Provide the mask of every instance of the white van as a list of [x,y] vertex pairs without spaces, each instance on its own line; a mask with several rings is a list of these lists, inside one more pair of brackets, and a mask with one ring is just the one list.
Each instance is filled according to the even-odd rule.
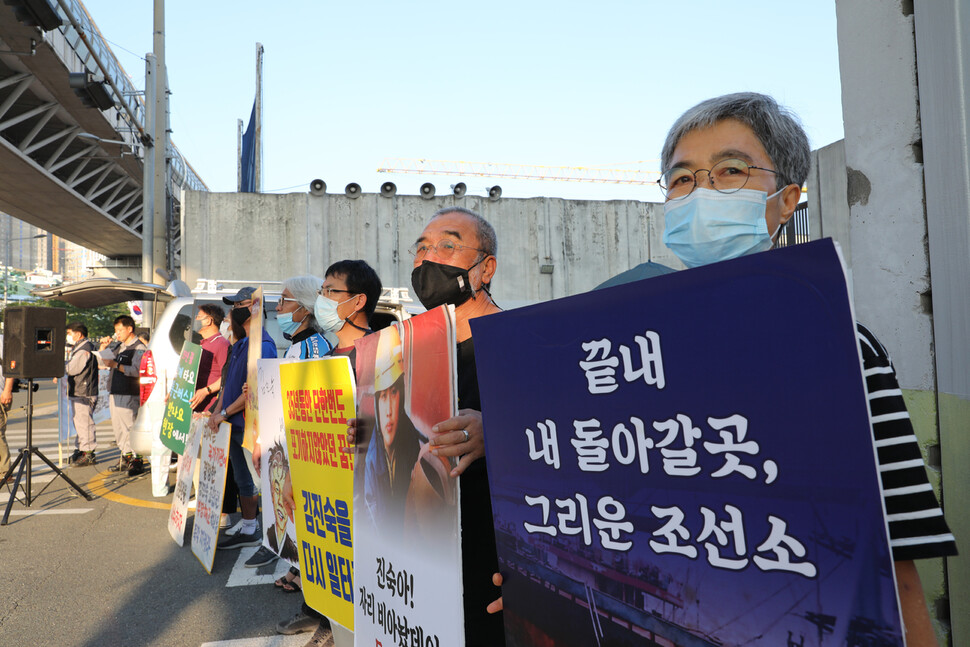
[[[154,321],[142,324],[150,329],[150,340],[140,366],[141,406],[131,430],[131,443],[133,452],[146,456],[151,453],[153,439],[158,437],[164,416],[166,398],[174,379],[183,343],[188,338],[198,342],[198,334],[191,330],[198,306],[207,303],[214,303],[226,308],[222,297],[235,295],[241,287],[263,287],[266,316],[264,327],[276,343],[281,355],[288,346],[276,321],[275,309],[282,290],[282,282],[199,279],[193,289],[178,279],[166,286],[115,279],[91,279],[75,283],[34,291],[34,295],[48,300],[55,299],[83,308],[140,300],[153,303]],[[378,330],[396,321],[401,321],[424,310],[420,305],[414,305],[407,288],[384,288],[371,323],[374,330]]]

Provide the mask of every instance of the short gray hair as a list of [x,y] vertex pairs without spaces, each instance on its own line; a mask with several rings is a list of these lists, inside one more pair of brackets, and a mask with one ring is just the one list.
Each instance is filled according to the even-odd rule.
[[759,140],[779,174],[775,185],[779,189],[789,183],[804,185],[809,173],[811,151],[807,136],[797,116],[788,109],[779,105],[771,96],[750,92],[742,92],[708,99],[687,110],[673,125],[668,133],[661,154],[661,172],[669,171],[672,154],[682,138],[695,130],[711,127],[726,119],[734,119],[748,126]]
[[470,217],[474,220],[476,228],[476,234],[479,240],[480,249],[488,255],[497,256],[497,239],[495,231],[492,225],[477,213],[467,208],[455,206],[440,208],[432,215],[431,219],[450,213],[458,213],[466,215]]
[[309,315],[309,326],[315,330],[323,332],[316,321],[314,314],[314,307],[317,294],[322,286],[324,281],[323,279],[312,275],[306,275],[287,278],[283,281],[282,286],[284,290],[288,290],[296,300],[298,304],[308,311]]

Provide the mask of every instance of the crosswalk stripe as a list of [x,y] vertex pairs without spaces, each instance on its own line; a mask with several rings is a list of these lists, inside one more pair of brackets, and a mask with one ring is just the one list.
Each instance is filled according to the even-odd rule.
[[264,584],[271,584],[277,579],[285,574],[289,568],[289,563],[281,559],[276,560],[272,566],[272,572],[268,572],[270,565],[254,568],[245,567],[245,563],[260,547],[241,547],[238,557],[228,578],[226,586],[231,587]]

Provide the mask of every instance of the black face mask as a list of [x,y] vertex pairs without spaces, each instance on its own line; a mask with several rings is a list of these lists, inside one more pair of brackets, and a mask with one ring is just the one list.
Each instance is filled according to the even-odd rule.
[[426,261],[412,270],[412,285],[416,294],[424,307],[429,310],[433,309],[443,304],[450,304],[457,307],[469,300],[474,294],[470,281],[468,271],[483,261],[480,260],[467,269]]
[[249,308],[234,308],[231,312],[232,321],[241,326],[250,318],[251,312]]

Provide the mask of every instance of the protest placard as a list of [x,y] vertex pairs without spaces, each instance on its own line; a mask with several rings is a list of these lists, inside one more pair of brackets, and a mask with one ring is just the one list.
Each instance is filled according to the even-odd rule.
[[258,409],[260,434],[255,443],[259,453],[257,466],[259,471],[263,538],[263,545],[293,565],[298,565],[297,538],[293,515],[293,494],[290,485],[290,473],[279,364],[297,361],[292,359],[258,359],[257,381],[258,387]]
[[271,542],[286,543],[288,528],[295,525],[296,543],[292,548],[298,552],[304,596],[308,605],[350,630],[354,628],[354,541],[352,531],[353,497],[353,455],[342,451],[346,446],[347,420],[356,417],[355,386],[350,363],[346,356],[286,363],[279,366],[286,436],[284,445],[263,446],[263,454],[272,483],[273,503],[276,517],[268,534]]
[[840,257],[831,241],[817,241],[473,320],[493,510],[502,571],[508,645],[674,644],[711,645],[903,644],[855,325]]
[[186,441],[192,421],[192,409],[190,402],[195,393],[198,369],[202,353],[201,346],[186,340],[183,344],[175,376],[166,401],[165,413],[160,430],[160,439],[163,445],[177,454],[184,454]]
[[262,358],[263,314],[263,290],[260,286],[252,295],[251,314],[249,319],[248,340],[249,338],[247,361],[247,392],[245,400],[245,425],[242,446],[252,452],[255,438],[258,437],[259,427],[257,389],[258,360]]
[[228,448],[231,428],[230,424],[224,422],[213,432],[206,424],[202,429],[201,460],[198,489],[196,495],[196,509],[191,542],[192,550],[208,573],[211,573],[217,542],[225,486],[228,457]]
[[195,469],[198,464],[199,451],[204,428],[208,422],[208,415],[195,414],[192,420],[185,446],[185,450],[178,458],[175,486],[168,524],[170,534],[179,546],[183,546],[187,512],[193,486],[193,480]]
[[357,388],[360,395],[354,475],[354,529],[356,577],[355,638],[358,644],[409,644],[463,646],[464,626],[461,579],[462,565],[457,480],[449,475],[454,463],[431,454],[428,442],[431,426],[453,416],[456,408],[455,359],[456,346],[453,309],[442,307],[356,340]]

